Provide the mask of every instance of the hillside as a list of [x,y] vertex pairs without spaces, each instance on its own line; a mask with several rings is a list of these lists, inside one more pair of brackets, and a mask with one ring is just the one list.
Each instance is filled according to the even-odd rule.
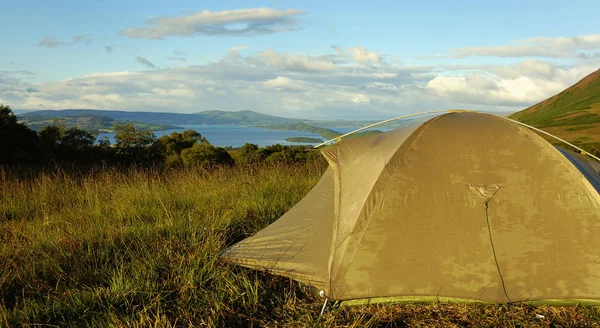
[[55,114],[53,115],[39,115],[35,113],[24,114],[18,115],[19,122],[24,124],[36,132],[46,126],[57,125],[62,125],[68,128],[73,127],[77,127],[87,131],[101,131],[105,132],[113,130],[115,125],[120,124],[129,123],[133,125],[138,129],[157,131],[175,128],[179,126],[160,124],[150,124],[127,120],[116,120],[107,116],[95,115],[89,115],[61,116]]
[[600,151],[600,69],[587,76],[577,83],[558,94],[508,117],[539,128],[573,143],[589,146]]
[[301,122],[302,120],[281,117],[263,114],[252,111],[238,111],[234,112],[224,111],[207,111],[189,114],[179,113],[155,112],[135,112],[112,110],[69,109],[63,110],[44,110],[25,113],[19,116],[25,118],[29,116],[43,116],[62,117],[85,116],[105,116],[115,120],[120,120],[133,121],[148,124],[192,125],[215,125],[228,124],[251,125],[282,124],[289,124]]

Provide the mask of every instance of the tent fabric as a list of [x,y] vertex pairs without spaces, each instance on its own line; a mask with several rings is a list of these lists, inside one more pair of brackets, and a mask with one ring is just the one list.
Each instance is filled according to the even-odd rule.
[[331,166],[320,181],[306,197],[280,219],[259,232],[224,251],[223,258],[242,265],[290,277],[323,290],[326,296],[334,300],[397,299],[426,299],[443,298],[496,302],[550,300],[600,300],[600,209],[600,195],[585,176],[560,152],[534,133],[519,125],[493,115],[474,113],[452,113],[436,117],[418,126],[366,137],[346,140],[321,150]]

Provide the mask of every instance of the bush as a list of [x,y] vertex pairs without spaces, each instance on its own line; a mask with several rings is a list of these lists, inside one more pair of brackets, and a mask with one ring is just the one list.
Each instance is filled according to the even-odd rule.
[[210,167],[234,164],[234,161],[227,151],[222,148],[213,146],[206,143],[196,143],[192,148],[184,149],[181,153],[181,158],[185,167],[197,166],[206,168]]

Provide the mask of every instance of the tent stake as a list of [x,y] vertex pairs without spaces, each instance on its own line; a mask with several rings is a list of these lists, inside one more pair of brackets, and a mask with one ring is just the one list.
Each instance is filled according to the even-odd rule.
[[325,310],[326,306],[328,302],[328,298],[325,298],[325,300],[320,313],[319,318],[321,318]]

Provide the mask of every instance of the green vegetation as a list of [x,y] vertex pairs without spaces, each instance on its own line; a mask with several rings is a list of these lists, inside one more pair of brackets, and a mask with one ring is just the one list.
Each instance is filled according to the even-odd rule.
[[302,143],[322,143],[323,141],[323,140],[318,138],[304,137],[292,137],[288,138],[285,138],[285,141],[291,142]]
[[308,151],[303,146],[283,146],[278,144],[261,148],[253,144],[245,144],[245,145],[232,153],[235,160],[236,164],[240,165],[251,166],[263,163],[270,164],[294,164],[318,162],[325,162],[321,156],[319,151],[312,149]]
[[520,326],[524,327],[573,326],[594,326],[600,319],[600,311],[591,307],[535,307],[519,304],[510,305],[418,304],[367,306],[331,309],[320,319],[319,314],[323,299],[315,296],[304,286],[291,280],[243,268],[220,261],[218,255],[225,247],[257,231],[276,219],[302,198],[321,176],[326,165],[317,162],[313,164],[240,166],[207,171],[199,168],[186,168],[164,171],[136,169],[127,170],[107,169],[74,175],[59,171],[37,174],[23,179],[3,169],[0,173],[0,326],[125,327],[211,326],[215,327],[248,326],[346,326],[350,327],[403,326],[445,327],[450,326]]
[[567,128],[564,129],[567,131],[578,131],[582,130],[591,129],[595,127],[592,125],[577,125],[579,126],[574,126]]

